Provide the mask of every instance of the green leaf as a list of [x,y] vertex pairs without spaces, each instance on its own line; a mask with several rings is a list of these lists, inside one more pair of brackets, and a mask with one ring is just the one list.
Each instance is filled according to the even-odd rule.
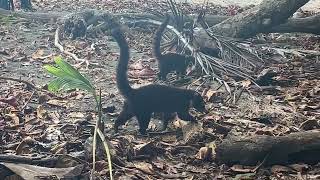
[[79,71],[74,68],[60,57],[55,58],[55,60],[57,66],[47,65],[43,67],[51,74],[57,77],[57,78],[53,80],[48,84],[48,88],[50,91],[57,92],[62,90],[67,91],[65,90],[76,89],[81,89],[90,92],[95,95],[95,89],[91,84],[89,80],[82,75]]

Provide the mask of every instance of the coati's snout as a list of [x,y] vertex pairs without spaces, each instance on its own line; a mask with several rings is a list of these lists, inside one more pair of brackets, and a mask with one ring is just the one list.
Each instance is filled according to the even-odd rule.
[[192,102],[193,109],[194,107],[197,111],[202,112],[206,112],[205,103],[204,99],[202,97],[199,93],[196,92],[193,97]]

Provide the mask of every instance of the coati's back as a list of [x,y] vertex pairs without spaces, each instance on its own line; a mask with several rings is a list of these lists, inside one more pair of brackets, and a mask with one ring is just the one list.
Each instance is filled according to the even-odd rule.
[[152,84],[152,85],[143,86],[136,89],[134,95],[131,100],[135,105],[134,109],[138,111],[151,112],[175,112],[180,111],[184,108],[189,106],[190,100],[194,94],[194,91],[186,89],[182,89],[163,85]]

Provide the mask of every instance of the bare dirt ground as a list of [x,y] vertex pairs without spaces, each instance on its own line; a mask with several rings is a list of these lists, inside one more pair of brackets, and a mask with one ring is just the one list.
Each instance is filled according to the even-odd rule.
[[[120,157],[126,162],[124,167],[116,165],[114,172],[116,179],[210,179],[218,178],[225,179],[237,178],[266,179],[274,178],[295,179],[306,176],[319,178],[320,165],[311,166],[303,163],[307,168],[300,171],[296,169],[283,166],[270,167],[262,168],[256,172],[247,171],[255,167],[232,168],[225,165],[218,165],[213,161],[203,160],[198,153],[200,148],[212,143],[219,143],[228,135],[248,135],[265,134],[275,136],[283,135],[304,130],[301,124],[309,120],[319,120],[319,82],[319,59],[312,57],[307,59],[295,56],[288,56],[285,60],[281,57],[281,64],[270,65],[278,69],[280,74],[277,78],[278,85],[269,91],[244,93],[236,104],[230,104],[222,102],[207,102],[210,113],[204,116],[196,114],[202,127],[194,131],[204,132],[194,139],[181,129],[183,121],[177,120],[169,127],[179,133],[161,135],[149,138],[136,136],[137,123],[134,119],[125,125],[118,136],[113,136],[112,125],[120,110],[123,100],[115,85],[115,71],[119,50],[115,43],[110,36],[101,35],[96,38],[88,38],[73,40],[63,39],[61,43],[69,51],[74,53],[81,58],[86,58],[91,64],[87,70],[84,64],[79,69],[81,73],[86,74],[96,87],[102,89],[102,99],[104,107],[116,107],[115,111],[105,112],[104,116],[106,127],[106,134],[117,150]],[[91,162],[90,156],[86,152],[86,144],[95,123],[94,103],[91,97],[81,90],[58,94],[59,97],[50,96],[46,93],[36,91],[22,83],[11,81],[0,80],[1,85],[0,94],[1,101],[0,108],[0,154],[12,153],[22,155],[42,154],[40,155],[67,154]],[[54,45],[54,34],[56,27],[55,22],[47,23],[33,22],[13,17],[9,18],[0,16],[0,73],[2,77],[9,77],[25,80],[34,84],[38,87],[42,87],[54,78],[44,71],[43,64],[53,64],[53,57],[63,55]],[[155,29],[151,28],[142,32],[138,28],[132,30],[132,36],[128,37],[132,54],[132,60],[129,72],[130,81],[133,86],[139,86],[151,83],[155,80],[154,74],[157,70],[155,61],[151,56],[151,38]],[[157,9],[156,3],[148,1],[74,1],[70,0],[58,1],[37,0],[33,2],[38,11],[67,11],[71,12],[87,8],[104,9],[111,12],[129,12],[142,11],[148,9]],[[266,35],[267,44],[285,48],[290,47],[319,51],[320,37],[309,35],[283,35]],[[258,1],[211,1],[223,7],[234,3],[245,7],[251,3],[258,4]],[[98,176],[106,177],[109,173],[104,169],[106,162],[99,156]],[[320,0],[313,0],[308,6],[319,10]],[[221,98],[218,92],[212,90],[205,94],[206,99],[216,95]],[[156,117],[149,127],[154,132],[159,124]],[[186,11],[191,12],[195,11],[195,6],[189,4],[184,7]],[[211,11],[219,14],[227,14],[218,6]],[[22,143],[26,138],[33,138],[34,144]],[[258,121],[264,118],[273,123],[269,125]],[[68,62],[72,64],[78,63],[69,57],[65,57]],[[92,165],[88,165],[82,172],[88,172]],[[63,167],[70,167],[74,162],[65,163]],[[219,132],[213,127],[217,125],[221,128]],[[150,148],[148,152],[143,151],[145,147]],[[145,64],[152,64],[149,69]],[[194,87],[201,87],[201,82]],[[222,90],[223,95],[228,94]],[[91,48],[95,43],[95,49]]]

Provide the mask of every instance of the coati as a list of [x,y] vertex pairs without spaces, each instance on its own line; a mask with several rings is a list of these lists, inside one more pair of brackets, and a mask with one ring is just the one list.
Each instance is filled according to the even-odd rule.
[[186,74],[186,70],[188,66],[190,63],[195,61],[194,57],[171,52],[164,54],[161,53],[161,50],[160,45],[162,36],[167,25],[169,23],[170,17],[167,13],[165,19],[159,27],[156,32],[154,36],[153,45],[153,56],[157,59],[158,63],[159,71],[160,71],[158,75],[159,79],[164,80],[166,79],[167,74],[173,71],[176,71],[177,75],[181,76]]
[[[189,114],[188,109],[192,107],[201,112],[205,112],[205,103],[201,95],[195,91],[191,90],[183,89],[162,85],[158,85],[152,84],[135,89],[130,86],[127,76],[129,56],[129,48],[126,40],[120,28],[116,28],[112,29],[111,34],[116,41],[120,49],[120,56],[116,72],[116,76],[117,86],[120,92],[126,99],[122,110],[119,116],[116,120],[114,126],[115,131],[118,132],[118,127],[134,116],[137,118],[139,126],[139,132],[144,135],[146,134],[146,130],[149,124],[152,113],[157,112],[168,114],[174,113],[176,112],[181,119],[188,121],[196,122],[195,118]],[[169,119],[165,118],[163,124],[165,129]]]

